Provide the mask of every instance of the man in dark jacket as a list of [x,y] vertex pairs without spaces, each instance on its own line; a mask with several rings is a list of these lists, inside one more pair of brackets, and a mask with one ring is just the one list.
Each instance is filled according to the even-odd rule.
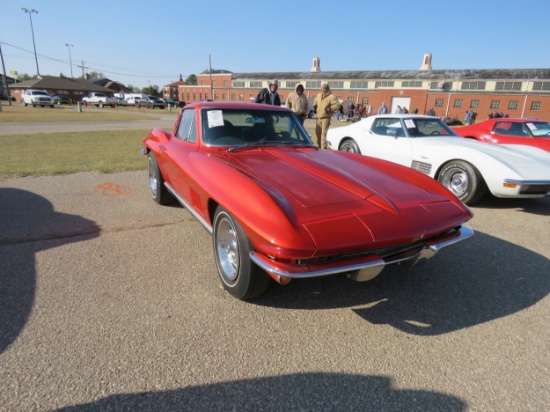
[[271,105],[281,106],[280,98],[277,92],[278,86],[278,81],[276,79],[269,83],[268,87],[261,90],[258,94],[255,100],[256,103],[270,104]]

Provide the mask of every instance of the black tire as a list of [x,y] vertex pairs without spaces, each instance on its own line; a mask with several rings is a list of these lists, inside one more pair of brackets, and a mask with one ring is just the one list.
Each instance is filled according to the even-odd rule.
[[149,152],[148,159],[148,178],[152,197],[155,202],[162,205],[170,203],[174,200],[171,194],[164,185],[164,181],[157,162],[155,155],[151,152]]
[[339,150],[352,153],[361,154],[359,147],[355,141],[356,140],[349,138],[351,139],[347,139],[340,144]]
[[487,189],[487,187],[479,171],[472,165],[466,161],[458,160],[453,160],[444,165],[438,175],[437,180],[464,203],[470,205],[476,202],[483,196]]
[[249,241],[240,224],[233,218],[231,214],[219,205],[215,213],[213,225],[213,244],[215,260],[221,282],[225,290],[238,299],[244,300],[251,299],[260,295],[266,291],[269,286],[271,278],[262,270],[251,261],[249,255],[251,248]]

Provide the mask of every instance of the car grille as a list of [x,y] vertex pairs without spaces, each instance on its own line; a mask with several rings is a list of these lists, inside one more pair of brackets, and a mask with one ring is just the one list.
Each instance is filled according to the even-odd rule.
[[545,184],[547,185],[526,185],[522,186],[521,185],[520,194],[531,195],[529,194],[536,195],[544,195],[550,193],[550,184]]

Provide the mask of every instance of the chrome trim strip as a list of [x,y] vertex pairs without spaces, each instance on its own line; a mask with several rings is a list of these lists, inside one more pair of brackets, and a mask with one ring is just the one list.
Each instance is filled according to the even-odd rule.
[[260,255],[253,251],[250,252],[250,259],[262,269],[278,276],[282,276],[292,278],[306,278],[324,276],[360,270],[377,266],[385,266],[389,264],[396,264],[404,261],[421,259],[426,260],[434,256],[440,250],[445,247],[463,240],[473,235],[474,231],[470,228],[466,226],[461,226],[460,231],[460,235],[456,238],[439,243],[426,247],[418,255],[386,261],[380,259],[370,262],[359,264],[341,266],[339,267],[308,272],[294,273],[280,270],[273,265],[270,265],[262,259]]
[[169,183],[164,182],[165,187],[169,190],[172,195],[177,199],[180,204],[185,207],[185,209],[195,217],[204,228],[208,231],[211,236],[213,232],[213,227],[201,216],[196,212],[192,206],[185,201],[175,190]]
[[546,185],[550,184],[550,180],[523,180],[509,179],[508,178],[504,179],[505,184],[506,183],[521,185]]

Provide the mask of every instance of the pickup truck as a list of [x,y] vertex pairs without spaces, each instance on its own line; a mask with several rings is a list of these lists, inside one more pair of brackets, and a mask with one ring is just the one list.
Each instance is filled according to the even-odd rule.
[[52,97],[44,90],[27,89],[25,93],[21,95],[21,103],[23,106],[32,105],[33,107],[40,106],[44,107],[45,106],[49,106],[53,108],[54,106]]
[[82,103],[86,105],[93,105],[101,108],[105,105],[117,104],[117,99],[111,97],[107,97],[105,93],[101,92],[90,92],[87,96],[82,99]]

